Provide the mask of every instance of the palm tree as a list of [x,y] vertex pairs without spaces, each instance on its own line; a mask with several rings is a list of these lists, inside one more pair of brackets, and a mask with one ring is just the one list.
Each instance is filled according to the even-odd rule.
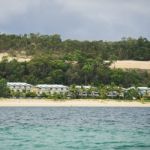
[[75,85],[76,84],[70,86],[70,93],[72,98],[78,98],[79,96],[79,92]]

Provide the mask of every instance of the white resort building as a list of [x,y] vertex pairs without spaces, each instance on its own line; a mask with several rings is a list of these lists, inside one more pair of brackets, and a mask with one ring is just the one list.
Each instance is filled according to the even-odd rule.
[[149,95],[150,93],[150,88],[146,87],[137,87],[137,88],[139,92],[139,94],[144,95]]
[[55,84],[40,84],[35,86],[37,90],[36,94],[41,95],[39,94],[46,93],[44,94],[49,94],[53,95],[54,93],[63,94],[67,93],[69,90],[68,86],[61,85]]
[[16,92],[31,92],[32,88],[32,86],[33,85],[22,82],[7,82],[7,85],[10,90]]
[[79,85],[75,86],[76,90],[77,88],[79,92],[79,96],[86,97],[88,96],[97,97],[99,96],[99,93],[97,92],[95,87],[89,86],[82,86]]

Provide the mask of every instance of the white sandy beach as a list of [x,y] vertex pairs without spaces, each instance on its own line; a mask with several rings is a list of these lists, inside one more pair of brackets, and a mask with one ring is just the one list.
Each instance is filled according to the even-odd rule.
[[134,101],[126,101],[108,100],[88,99],[88,100],[83,99],[73,100],[54,100],[36,99],[0,99],[0,107],[150,107],[150,102],[140,103],[142,102]]

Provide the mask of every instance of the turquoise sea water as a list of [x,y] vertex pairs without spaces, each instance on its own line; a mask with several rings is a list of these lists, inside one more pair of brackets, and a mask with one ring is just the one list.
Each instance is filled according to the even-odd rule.
[[150,108],[85,108],[52,108],[48,107],[28,108],[19,108],[0,108],[0,150],[150,150]]

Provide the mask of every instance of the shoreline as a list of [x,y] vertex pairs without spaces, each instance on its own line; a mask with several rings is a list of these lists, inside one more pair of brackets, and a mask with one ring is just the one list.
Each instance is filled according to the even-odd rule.
[[61,100],[43,99],[7,99],[1,98],[0,101],[0,107],[150,107],[150,102],[145,102],[143,103],[139,101],[133,101],[117,100],[113,100],[91,99],[85,99]]

